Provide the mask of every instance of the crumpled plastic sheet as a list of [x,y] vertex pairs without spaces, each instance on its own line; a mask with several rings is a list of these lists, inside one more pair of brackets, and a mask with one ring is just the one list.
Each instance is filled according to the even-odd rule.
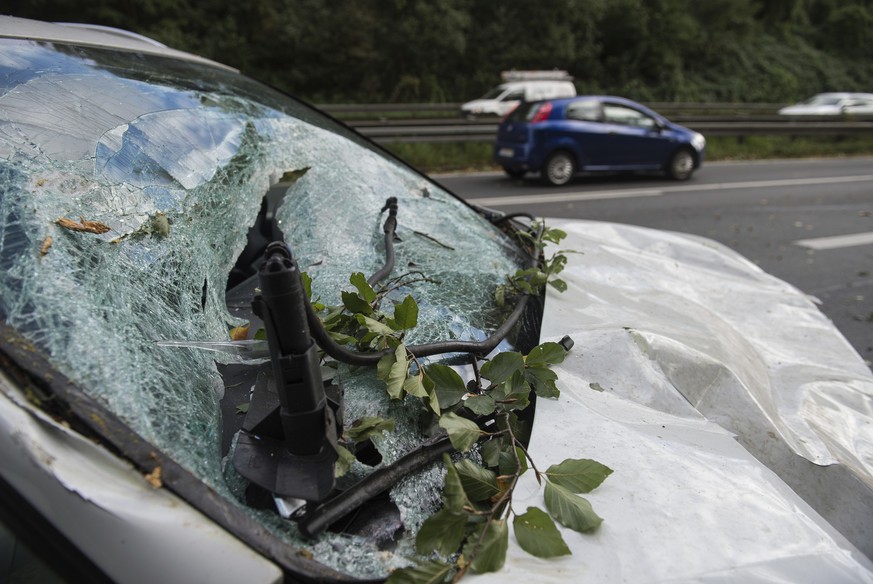
[[[870,581],[870,563],[850,545],[873,558],[873,376],[859,355],[806,295],[716,242],[693,236],[609,223],[549,221],[570,234],[560,247],[575,250],[562,277],[568,284],[567,292],[547,296],[542,340],[572,336],[576,346],[558,370],[561,406],[546,400],[538,405],[531,454],[559,463],[562,454],[595,458],[617,470],[590,498],[605,518],[601,533],[580,543],[581,563],[554,570],[606,570],[592,580],[661,581]],[[634,544],[627,539],[629,530],[644,539]]]

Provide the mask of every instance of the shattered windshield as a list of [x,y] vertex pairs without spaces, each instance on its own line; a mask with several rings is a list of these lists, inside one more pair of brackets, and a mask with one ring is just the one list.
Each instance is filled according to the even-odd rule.
[[[195,342],[228,341],[230,330],[247,322],[229,306],[228,278],[247,246],[249,230],[261,213],[268,191],[281,195],[273,220],[312,282],[312,296],[327,304],[338,304],[353,272],[371,274],[385,262],[382,206],[392,196],[399,204],[394,275],[417,274],[397,295],[413,294],[420,308],[418,323],[408,340],[412,343],[451,339],[481,339],[499,325],[503,315],[494,304],[494,289],[523,264],[512,240],[451,195],[311,109],[230,72],[202,65],[136,54],[4,39],[0,64],[0,319],[50,357],[51,364],[155,447],[197,476],[230,504],[244,508],[281,539],[305,549],[321,564],[360,577],[383,577],[404,553],[379,548],[378,537],[332,532],[312,541],[302,540],[293,523],[245,504],[245,480],[233,471],[221,434],[238,403],[223,415],[221,403],[229,395],[218,366],[240,362],[237,356],[196,349]],[[416,408],[390,401],[374,372],[341,365],[336,373],[345,386],[345,420],[376,415],[395,419],[396,431],[373,441],[385,465],[421,442]],[[432,468],[400,482],[389,494],[400,516],[393,530],[411,533],[439,505],[440,469]],[[365,476],[373,467],[356,461],[349,476]],[[232,287],[247,280],[244,272]]]

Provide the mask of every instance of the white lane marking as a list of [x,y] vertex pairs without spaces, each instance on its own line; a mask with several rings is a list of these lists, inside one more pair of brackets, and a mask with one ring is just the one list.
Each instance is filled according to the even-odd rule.
[[522,205],[530,205],[534,203],[552,203],[571,202],[587,200],[621,198],[627,198],[659,196],[664,194],[664,190],[639,189],[623,191],[616,190],[610,191],[599,191],[564,193],[545,193],[533,194],[510,197],[498,197],[466,199],[471,204],[490,207],[497,206]]
[[536,203],[556,203],[603,199],[645,197],[658,196],[670,193],[710,191],[735,189],[766,188],[873,181],[873,175],[857,175],[859,176],[824,177],[797,179],[782,179],[766,181],[753,181],[707,184],[693,184],[653,189],[585,191],[565,193],[536,193],[505,197],[486,197],[465,199],[471,204],[493,207],[520,205],[530,205]]
[[798,240],[793,243],[796,245],[816,250],[834,249],[864,245],[873,244],[873,232],[861,233]]

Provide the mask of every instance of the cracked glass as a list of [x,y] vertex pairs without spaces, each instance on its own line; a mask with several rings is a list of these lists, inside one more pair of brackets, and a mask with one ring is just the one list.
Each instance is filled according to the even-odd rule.
[[[523,264],[514,242],[456,198],[314,110],[229,71],[200,64],[124,52],[4,39],[0,61],[0,318],[50,356],[51,364],[135,431],[233,504],[243,507],[244,479],[235,473],[221,447],[223,382],[215,362],[238,362],[233,355],[159,344],[228,341],[231,328],[245,323],[227,308],[227,282],[270,189],[284,195],[275,220],[313,284],[313,296],[328,304],[338,304],[353,272],[373,273],[384,264],[383,206],[388,197],[397,197],[399,208],[394,276],[420,273],[419,282],[396,290],[389,299],[412,294],[420,305],[419,325],[406,340],[413,343],[452,339],[481,339],[502,321],[493,301],[495,287]],[[390,492],[402,524],[385,523],[386,529],[407,534],[387,551],[374,536],[331,533],[309,542],[300,538],[293,523],[267,511],[247,510],[279,538],[310,551],[317,562],[359,577],[380,577],[402,562],[418,525],[439,506],[440,466],[436,465],[402,481]],[[394,418],[398,430],[374,440],[385,465],[421,443],[417,404],[391,402],[372,370],[341,366],[337,373],[345,387],[346,424],[367,414]],[[345,482],[365,475],[373,469],[356,461]]]

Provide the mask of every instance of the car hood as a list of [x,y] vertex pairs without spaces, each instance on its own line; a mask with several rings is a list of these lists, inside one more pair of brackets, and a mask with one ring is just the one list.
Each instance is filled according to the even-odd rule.
[[[556,340],[569,333],[576,346],[557,371],[561,393],[559,400],[539,400],[530,448],[533,459],[545,467],[569,457],[593,457],[616,471],[607,482],[588,497],[605,522],[592,537],[563,531],[574,555],[559,560],[539,561],[511,548],[504,571],[480,580],[563,582],[569,573],[593,582],[783,581],[840,582],[873,581],[870,562],[842,534],[871,555],[873,460],[870,441],[873,406],[873,377],[858,355],[806,295],[717,243],[697,237],[614,224],[551,221],[569,234],[560,247],[577,251],[563,275],[569,290],[547,297],[542,340]],[[516,513],[543,502],[534,478],[527,475],[513,502]]]

